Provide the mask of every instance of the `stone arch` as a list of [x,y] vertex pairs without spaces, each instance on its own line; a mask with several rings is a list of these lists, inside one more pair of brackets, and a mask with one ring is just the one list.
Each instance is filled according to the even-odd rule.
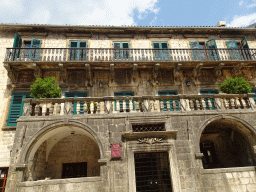
[[204,154],[203,159],[203,164],[204,168],[222,168],[235,167],[250,166],[254,166],[256,157],[255,155],[254,148],[256,144],[255,135],[255,130],[250,124],[243,120],[243,119],[231,116],[216,116],[210,119],[209,119],[200,127],[199,132],[197,136],[196,143],[197,141],[196,149]]
[[34,134],[25,146],[21,151],[19,161],[21,163],[26,163],[30,160],[32,159],[40,145],[49,138],[50,138],[52,133],[56,133],[63,132],[63,127],[64,127],[71,132],[72,131],[78,131],[79,133],[80,134],[85,135],[93,139],[97,144],[99,148],[100,154],[100,160],[105,159],[105,155],[102,142],[93,129],[89,126],[79,121],[74,120],[70,120],[67,122],[63,122],[65,121],[59,122],[54,122],[45,126],[39,130],[39,131]]

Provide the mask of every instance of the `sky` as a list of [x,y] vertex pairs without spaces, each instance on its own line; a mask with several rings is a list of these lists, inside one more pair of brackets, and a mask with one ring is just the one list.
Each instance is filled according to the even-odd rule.
[[40,0],[0,0],[0,23],[42,24],[73,25],[109,25],[120,26],[124,25],[147,26],[215,26],[220,21],[226,21],[228,27],[245,27],[256,22],[256,0]]

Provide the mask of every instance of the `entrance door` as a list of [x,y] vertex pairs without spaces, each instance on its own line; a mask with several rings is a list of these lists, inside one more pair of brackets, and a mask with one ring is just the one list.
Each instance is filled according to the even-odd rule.
[[172,192],[172,189],[170,175],[169,162],[168,153],[166,152],[159,152],[155,153],[135,153],[135,168],[136,182],[136,186],[137,192]]
[[4,192],[5,190],[6,181],[7,181],[8,168],[0,168],[0,192]]

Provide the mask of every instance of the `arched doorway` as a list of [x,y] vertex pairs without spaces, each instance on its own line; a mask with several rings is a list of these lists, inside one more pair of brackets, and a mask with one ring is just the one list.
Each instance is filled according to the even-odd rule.
[[200,150],[204,155],[202,160],[204,169],[221,168],[235,167],[254,166],[255,164],[255,154],[253,150],[253,146],[255,145],[255,141],[250,130],[241,123],[235,120],[231,119],[226,119],[222,118],[214,121],[208,124],[203,131],[200,138]]
[[32,154],[28,159],[28,170],[24,174],[24,181],[32,181],[48,179],[77,178],[75,177],[89,177],[100,176],[100,165],[98,162],[101,156],[99,147],[95,139],[91,134],[80,128],[71,126],[66,126],[64,127],[59,127],[53,130],[48,132],[43,136],[39,139],[40,145],[34,150],[35,147],[31,150]]

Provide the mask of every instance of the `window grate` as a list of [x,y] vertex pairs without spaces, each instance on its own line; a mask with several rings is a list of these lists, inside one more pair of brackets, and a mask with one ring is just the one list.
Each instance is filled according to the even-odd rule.
[[172,189],[170,175],[169,162],[168,153],[166,152],[159,152],[155,153],[136,153],[134,154],[135,160],[135,168],[136,182],[136,186],[137,192],[172,192]]
[[165,131],[165,124],[163,123],[152,123],[154,124],[150,123],[152,124],[133,124],[132,127],[133,132],[141,132],[156,131]]

